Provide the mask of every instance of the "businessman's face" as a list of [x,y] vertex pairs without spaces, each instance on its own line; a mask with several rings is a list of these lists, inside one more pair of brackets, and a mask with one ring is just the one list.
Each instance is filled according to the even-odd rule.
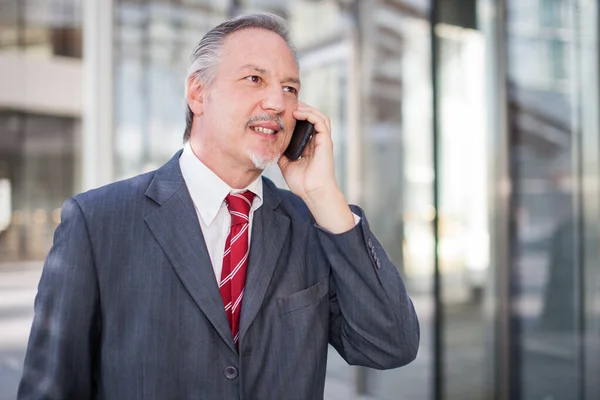
[[276,162],[285,149],[290,140],[295,123],[292,113],[297,108],[298,94],[300,87],[298,66],[292,53],[285,42],[279,35],[265,29],[251,28],[233,33],[226,39],[218,66],[212,84],[201,90],[202,102],[199,134],[202,138],[202,145],[210,147],[212,162],[219,162],[229,168],[239,168],[262,169],[272,162]]

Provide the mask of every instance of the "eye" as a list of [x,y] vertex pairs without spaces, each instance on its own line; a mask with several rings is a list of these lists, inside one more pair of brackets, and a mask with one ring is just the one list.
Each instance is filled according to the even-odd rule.
[[291,86],[284,86],[284,91],[289,92],[295,95],[299,94],[298,93],[298,90],[295,88]]
[[255,75],[250,75],[252,76],[247,76],[245,79],[253,83],[259,83],[261,79],[260,77]]

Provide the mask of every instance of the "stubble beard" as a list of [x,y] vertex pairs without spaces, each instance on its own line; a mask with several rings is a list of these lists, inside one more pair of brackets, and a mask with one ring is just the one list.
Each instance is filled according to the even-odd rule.
[[281,150],[282,144],[279,151],[271,158],[266,158],[261,156],[255,152],[249,149],[247,149],[251,160],[256,168],[262,170],[274,165],[278,162],[282,154],[282,148]]

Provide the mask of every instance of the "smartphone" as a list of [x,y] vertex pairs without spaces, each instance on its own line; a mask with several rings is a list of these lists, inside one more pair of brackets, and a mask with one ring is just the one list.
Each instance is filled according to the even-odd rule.
[[314,125],[306,120],[297,120],[295,128],[292,134],[291,140],[284,154],[292,161],[298,160],[303,152],[306,146],[312,137],[315,130]]

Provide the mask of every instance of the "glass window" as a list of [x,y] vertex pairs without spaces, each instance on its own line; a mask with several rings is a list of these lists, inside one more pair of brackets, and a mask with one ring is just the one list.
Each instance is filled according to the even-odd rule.
[[439,101],[439,265],[442,285],[444,362],[443,394],[446,399],[493,399],[493,394],[488,379],[493,366],[486,341],[486,324],[484,303],[490,280],[489,234],[487,200],[487,141],[489,137],[486,128],[484,45],[483,35],[480,31],[449,24],[439,24],[436,28],[440,51],[438,69]]
[[432,151],[432,127],[431,26],[429,20],[430,1],[399,1],[382,3],[374,7],[360,7],[361,39],[363,43],[360,56],[362,71],[360,85],[364,89],[361,100],[364,163],[361,185],[362,203],[369,218],[372,229],[400,270],[418,314],[421,327],[421,343],[417,359],[407,366],[396,370],[384,371],[366,370],[366,393],[379,399],[393,400],[400,398],[428,399],[433,395],[433,356],[432,352],[434,303],[432,293],[434,258],[434,243],[432,223],[435,212],[433,205],[433,187],[434,177]]
[[30,55],[46,57],[57,56],[75,57],[80,58],[82,54],[82,0],[29,0],[25,1],[9,0],[1,0],[0,5],[0,49],[17,49],[26,50]]
[[[571,22],[576,1],[553,1],[509,0],[508,5],[507,45],[509,53],[508,66],[511,172],[513,183],[513,211],[511,215],[515,236],[512,240],[512,273],[514,277],[512,308],[517,329],[515,370],[521,399],[555,398],[566,399],[582,399],[580,383],[581,369],[581,358],[579,350],[581,307],[578,301],[579,251],[577,201],[574,183],[578,180],[576,164],[578,155],[576,144],[577,105],[572,98],[578,89],[576,71],[569,67],[567,54],[575,54],[575,28]],[[527,62],[538,66],[526,74],[520,73]],[[529,51],[529,56],[517,57]],[[513,51],[520,47],[519,53]]]
[[133,175],[141,169],[142,139],[145,133],[142,129],[144,115],[143,110],[143,72],[146,67],[142,55],[145,51],[144,32],[145,10],[142,5],[135,2],[119,2],[116,10],[115,55],[115,148],[115,164],[116,178],[122,178],[128,174]]
[[580,96],[578,96],[581,108],[580,141],[578,146],[581,150],[579,163],[581,170],[580,180],[576,192],[581,194],[580,235],[583,269],[579,279],[581,283],[580,290],[584,313],[583,326],[584,333],[582,358],[584,371],[581,378],[585,387],[584,391],[585,399],[600,399],[600,362],[600,301],[600,270],[599,266],[600,254],[600,180],[600,100],[600,42],[600,4],[596,2],[584,2],[577,11],[578,43],[579,53],[576,58],[580,67]]
[[40,0],[26,0],[21,7],[25,24],[23,44],[28,53],[46,57],[51,56],[82,57],[82,0],[54,0],[50,1]]
[[115,162],[117,178],[129,177],[162,165],[181,147],[185,123],[185,79],[189,54],[208,29],[225,19],[228,11],[228,1],[156,1],[143,2],[133,1],[121,1],[116,4],[115,77]]
[[19,5],[17,4],[17,0],[0,0],[0,50],[16,49],[20,42],[20,28]]
[[35,115],[5,111],[0,113],[0,180],[10,188],[11,205],[9,225],[0,230],[0,262],[7,261],[41,260],[45,258],[52,242],[52,234],[60,219],[60,208],[65,198],[74,194],[78,162],[75,151],[76,138],[79,137],[80,124],[75,119]]

